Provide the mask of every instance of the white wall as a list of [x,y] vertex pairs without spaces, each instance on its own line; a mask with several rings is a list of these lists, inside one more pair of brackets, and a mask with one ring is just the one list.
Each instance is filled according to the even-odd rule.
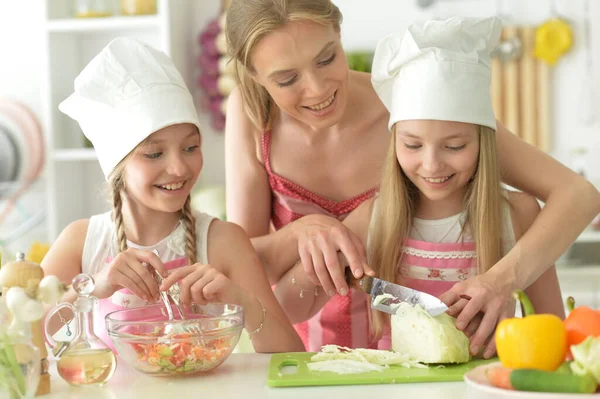
[[[590,168],[593,173],[591,178],[600,181],[600,123],[586,127],[577,116],[582,105],[581,92],[583,84],[595,87],[599,96],[600,67],[596,67],[593,81],[583,80],[584,62],[582,36],[583,0],[556,0],[559,10],[563,11],[573,22],[575,34],[574,47],[559,63],[554,72],[553,92],[554,100],[553,140],[554,146],[552,153],[562,162],[569,163],[571,149],[582,146],[596,149],[595,156],[587,157],[599,163]],[[18,1],[0,0],[0,95],[18,99],[31,107],[36,114],[41,115],[41,102],[39,89],[41,72],[38,67],[41,61],[41,18],[38,0],[24,0]],[[454,15],[483,16],[497,14],[497,0],[467,0],[459,1],[441,0],[439,4],[426,11],[419,10],[416,6],[416,0],[336,0],[344,15],[343,30],[343,41],[347,50],[372,50],[380,37],[392,31],[403,29],[411,20]],[[204,137],[205,168],[200,183],[224,183],[223,148],[223,133],[211,131],[207,126]],[[503,11],[519,22],[537,24],[549,17],[551,0],[503,0]],[[192,31],[199,32],[209,20],[216,16],[220,8],[220,0],[193,0],[193,11],[188,21],[196,27]],[[600,65],[600,25],[592,24],[595,65]],[[191,63],[199,51],[194,36],[182,44],[188,48]],[[600,5],[596,0],[592,0],[592,19],[598,21],[600,16]],[[192,64],[184,72],[189,83],[193,82],[195,69]],[[208,117],[204,116],[207,125]]]
[[39,92],[41,72],[38,67],[41,57],[41,45],[40,40],[42,33],[40,24],[41,18],[39,10],[35,5],[39,0],[26,0],[18,1],[0,0],[0,96],[5,96],[22,101],[30,107],[39,115],[41,111],[41,97]]

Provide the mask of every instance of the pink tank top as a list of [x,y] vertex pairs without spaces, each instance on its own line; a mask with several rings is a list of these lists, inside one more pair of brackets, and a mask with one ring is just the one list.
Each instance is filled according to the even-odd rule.
[[[361,347],[378,347],[369,342],[367,310],[367,297],[363,292],[353,290],[346,296],[333,296],[317,314],[307,321],[294,325],[304,344],[307,351],[319,351],[322,345],[333,344],[354,348]],[[342,220],[353,210],[366,200],[372,198],[375,194],[378,188],[373,188],[352,198],[337,202],[318,195],[274,173],[271,167],[270,158],[271,132],[267,131],[262,136],[262,146],[264,162],[272,192],[272,221],[275,229],[279,229],[291,222],[309,214],[324,214]]]
[[273,198],[272,204],[272,220],[274,227],[278,230],[289,223],[309,214],[324,214],[342,220],[352,211],[365,201],[373,197],[378,189],[377,187],[371,189],[347,200],[339,201],[334,201],[318,195],[274,173],[271,167],[270,160],[271,132],[267,130],[262,136],[262,146],[264,163],[268,176]]

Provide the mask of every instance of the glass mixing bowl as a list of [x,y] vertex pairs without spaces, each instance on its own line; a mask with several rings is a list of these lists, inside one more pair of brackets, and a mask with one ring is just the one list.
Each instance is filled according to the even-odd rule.
[[[244,325],[244,309],[240,306],[231,304],[214,303],[206,305],[194,305],[185,309],[186,320],[177,319],[169,321],[164,305],[158,304],[115,311],[106,315],[106,325],[108,334],[114,345],[118,354],[123,361],[142,373],[155,376],[182,376],[205,372],[216,368],[226,360],[237,344]],[[178,314],[174,308],[174,314]]]

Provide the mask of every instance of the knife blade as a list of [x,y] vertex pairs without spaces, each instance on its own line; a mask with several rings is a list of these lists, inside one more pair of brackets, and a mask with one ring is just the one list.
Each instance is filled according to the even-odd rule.
[[[443,313],[449,308],[440,300],[436,297],[427,293],[396,284],[378,278],[365,275],[359,280],[357,286],[371,296],[371,308],[391,314],[395,314],[395,310],[393,305],[402,302],[407,302],[413,306],[418,304],[430,314],[434,317]],[[377,296],[388,294],[393,298],[386,298],[382,300],[376,301]]]

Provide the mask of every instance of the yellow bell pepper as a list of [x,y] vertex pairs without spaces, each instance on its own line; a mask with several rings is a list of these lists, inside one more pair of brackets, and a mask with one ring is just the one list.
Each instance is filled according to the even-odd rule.
[[567,333],[563,322],[558,316],[550,314],[534,314],[533,305],[525,293],[521,289],[514,292],[514,297],[522,303],[525,317],[505,319],[498,324],[495,334],[496,345],[499,358],[504,367],[515,369],[528,368],[549,371],[554,371],[564,362],[567,351]]

